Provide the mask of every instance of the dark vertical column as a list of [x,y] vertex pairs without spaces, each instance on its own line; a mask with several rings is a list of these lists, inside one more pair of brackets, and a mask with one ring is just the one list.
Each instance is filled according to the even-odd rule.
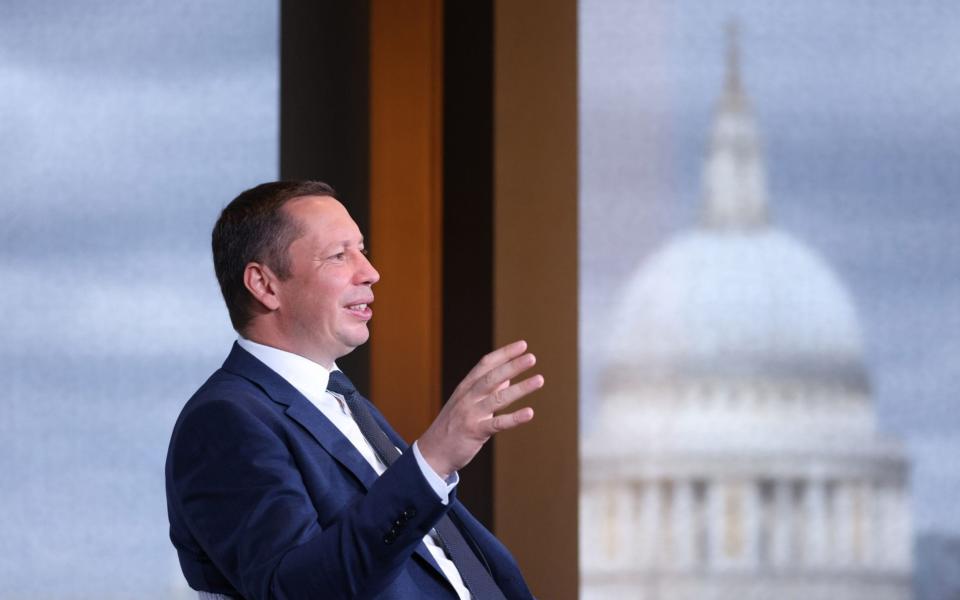
[[[490,351],[493,341],[493,6],[490,0],[470,2],[448,1],[444,5],[443,134],[443,253],[442,386],[444,398],[448,398],[457,384],[483,354]],[[457,495],[484,524],[493,528],[493,454],[495,441],[491,440],[467,468],[463,470]]]
[[[325,181],[336,188],[343,202],[364,232],[369,231],[369,7],[368,1],[322,2],[311,0],[281,0],[280,67],[280,178],[285,179],[315,179]],[[337,362],[363,392],[369,390],[369,351],[366,345]]]

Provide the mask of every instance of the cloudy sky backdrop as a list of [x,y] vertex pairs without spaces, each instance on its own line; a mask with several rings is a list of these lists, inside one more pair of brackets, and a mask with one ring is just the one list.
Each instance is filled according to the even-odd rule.
[[222,360],[232,336],[212,272],[208,247],[209,231],[221,207],[242,188],[277,177],[278,11],[277,2],[90,0],[84,2],[5,0],[0,8],[0,272],[4,293],[0,295],[0,377],[4,392],[0,424],[0,599],[172,599],[184,593],[174,552],[168,541],[162,465],[174,418],[187,397]]

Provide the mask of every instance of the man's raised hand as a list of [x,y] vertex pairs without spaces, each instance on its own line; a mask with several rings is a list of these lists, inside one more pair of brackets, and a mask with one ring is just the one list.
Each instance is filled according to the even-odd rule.
[[496,414],[519,399],[541,388],[545,381],[539,373],[512,385],[511,380],[536,364],[535,355],[526,352],[526,341],[518,341],[500,348],[483,357],[458,386],[435,420],[418,441],[418,449],[429,465],[444,479],[469,463],[488,439],[496,433],[519,426],[533,419],[533,408],[525,407],[513,412]]

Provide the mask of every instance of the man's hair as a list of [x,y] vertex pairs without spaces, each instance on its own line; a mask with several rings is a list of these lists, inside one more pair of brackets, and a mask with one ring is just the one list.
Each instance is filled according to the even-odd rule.
[[317,181],[279,181],[262,184],[242,192],[224,208],[212,231],[212,249],[215,273],[234,329],[241,333],[253,317],[251,306],[254,298],[244,284],[244,273],[247,263],[256,262],[268,266],[282,281],[290,276],[290,262],[288,251],[290,244],[303,234],[302,225],[283,211],[284,205],[291,200],[306,196],[329,196],[337,199],[336,191],[328,184]]

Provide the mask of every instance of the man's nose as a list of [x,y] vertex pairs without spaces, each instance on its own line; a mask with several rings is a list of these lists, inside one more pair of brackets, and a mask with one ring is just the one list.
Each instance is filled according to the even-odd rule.
[[360,268],[358,274],[362,283],[366,285],[371,285],[380,280],[380,274],[373,266],[369,259],[366,255],[361,254],[361,259]]

